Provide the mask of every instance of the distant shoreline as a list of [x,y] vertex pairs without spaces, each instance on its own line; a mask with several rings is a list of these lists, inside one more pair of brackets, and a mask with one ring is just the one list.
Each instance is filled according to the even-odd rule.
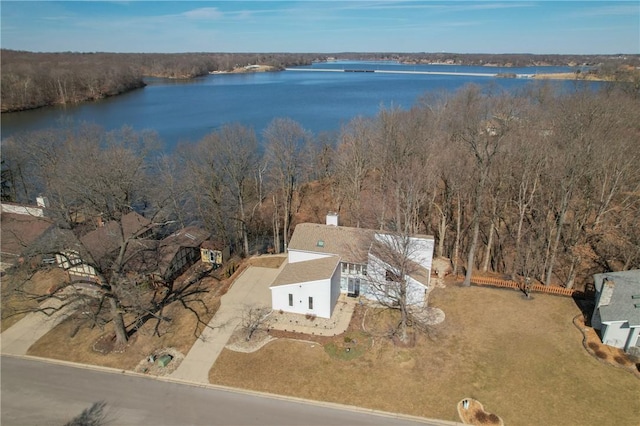
[[614,81],[609,79],[603,78],[592,74],[571,72],[564,73],[547,73],[535,74],[533,78],[541,80],[574,80],[579,81]]

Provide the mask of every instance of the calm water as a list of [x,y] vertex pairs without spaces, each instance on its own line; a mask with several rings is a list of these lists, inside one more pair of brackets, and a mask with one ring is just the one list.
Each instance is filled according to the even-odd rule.
[[[150,129],[157,131],[169,151],[180,141],[196,141],[226,123],[238,122],[253,127],[259,135],[273,118],[288,116],[316,135],[323,131],[335,131],[355,116],[374,116],[382,106],[410,108],[420,96],[428,92],[453,91],[469,83],[484,85],[496,84],[509,90],[517,90],[532,82],[526,79],[504,79],[488,77],[363,73],[282,71],[271,73],[233,74],[212,75],[184,82],[160,79],[149,80],[147,87],[119,96],[96,102],[74,106],[41,108],[36,110],[1,115],[2,139],[18,132],[58,126],[62,122],[89,122],[98,124],[109,130],[128,125],[137,130]],[[571,70],[563,67],[511,68],[470,67],[438,65],[404,65],[386,62],[333,62],[313,64],[313,68],[360,69],[382,69],[416,71],[499,73],[503,72],[526,73],[559,72]],[[571,90],[574,82],[554,82],[562,90]]]

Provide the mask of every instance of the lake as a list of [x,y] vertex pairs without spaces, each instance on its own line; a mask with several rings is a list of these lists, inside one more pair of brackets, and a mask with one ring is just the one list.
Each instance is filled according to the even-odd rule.
[[[312,68],[320,71],[287,70],[279,72],[236,74],[214,74],[186,81],[162,79],[147,79],[147,87],[121,95],[95,102],[69,106],[58,106],[1,115],[1,130],[3,139],[18,132],[54,127],[64,122],[91,122],[110,130],[128,125],[137,130],[151,129],[157,132],[169,151],[180,141],[196,141],[226,123],[241,123],[254,128],[258,134],[275,118],[288,116],[316,135],[325,131],[338,131],[341,126],[357,116],[373,116],[383,107],[409,108],[426,92],[454,91],[470,83],[482,85],[497,85],[508,90],[517,90],[534,83],[531,79],[510,79],[482,76],[381,73],[375,72],[320,72],[327,69],[341,70],[345,69],[466,73],[516,73],[529,74],[576,71],[568,67],[503,68],[444,65],[406,65],[389,62],[340,61],[314,64],[300,68]],[[561,90],[572,90],[575,84],[572,80],[550,82]],[[588,83],[594,88],[598,83]]]

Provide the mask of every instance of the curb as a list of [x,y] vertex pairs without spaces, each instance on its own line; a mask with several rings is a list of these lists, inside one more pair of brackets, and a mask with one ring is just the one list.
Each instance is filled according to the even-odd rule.
[[28,355],[22,355],[6,354],[2,353],[1,357],[9,357],[29,360],[52,364],[61,365],[69,367],[97,371],[110,374],[119,374],[127,376],[149,379],[195,387],[218,390],[228,392],[297,403],[374,415],[382,417],[391,418],[441,426],[459,426],[465,424],[457,422],[426,418],[399,413],[394,413],[331,402],[311,400],[302,398],[244,389],[206,383],[193,382],[164,376],[152,376],[139,373],[133,371],[101,366],[84,364],[61,360],[45,358]]

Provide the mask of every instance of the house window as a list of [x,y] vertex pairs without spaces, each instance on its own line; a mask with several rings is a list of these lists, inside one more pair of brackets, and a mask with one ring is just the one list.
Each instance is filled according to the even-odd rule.
[[310,297],[309,296],[308,301],[309,310],[313,310],[313,297]]
[[293,306],[293,294],[289,293],[288,296],[288,300],[289,306]]
[[367,269],[366,265],[362,265],[362,275],[365,276],[367,275]]
[[343,262],[342,263],[342,273],[345,274],[347,273],[347,264]]

